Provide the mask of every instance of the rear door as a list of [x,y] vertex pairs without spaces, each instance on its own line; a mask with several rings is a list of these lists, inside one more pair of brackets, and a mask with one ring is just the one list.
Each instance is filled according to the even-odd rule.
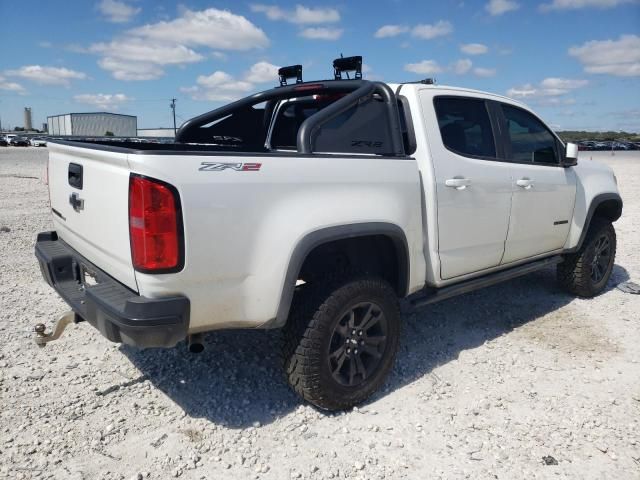
[[560,249],[564,246],[568,234],[573,213],[576,191],[576,178],[572,168],[565,168],[560,165],[560,154],[562,145],[556,137],[536,116],[521,108],[500,102],[497,106],[497,114],[504,137],[506,159],[510,161],[513,174],[513,194],[510,224],[502,263],[509,263]]
[[422,90],[420,94],[427,127],[436,186],[437,204],[438,246],[441,279],[447,279],[484,270],[499,265],[504,252],[504,244],[507,236],[511,203],[511,173],[509,164],[501,161],[501,152],[495,135],[489,110],[489,101],[482,98],[457,96],[435,95],[432,91]]
[[128,287],[137,290],[134,270],[132,264],[129,238],[128,211],[129,167],[126,153],[66,145],[49,142],[49,186],[54,225],[59,237],[97,266]]

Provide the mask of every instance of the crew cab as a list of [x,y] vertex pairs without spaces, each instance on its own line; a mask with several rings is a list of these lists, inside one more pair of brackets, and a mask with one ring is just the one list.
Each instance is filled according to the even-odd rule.
[[[48,179],[54,231],[39,233],[35,250],[44,278],[72,308],[53,334],[45,334],[43,324],[37,327],[39,345],[58,337],[66,323],[86,320],[110,340],[140,347],[172,347],[185,339],[192,351],[202,350],[202,333],[231,328],[283,329],[284,368],[292,388],[306,400],[324,409],[344,409],[363,401],[383,383],[394,361],[401,324],[398,299],[406,297],[418,307],[556,264],[559,282],[571,293],[588,298],[604,290],[614,265],[616,238],[612,224],[622,215],[622,202],[612,170],[593,161],[577,161],[577,145],[565,144],[529,107],[503,96],[466,89],[436,85],[431,81],[391,84],[362,79],[361,56],[335,60],[333,80],[303,82],[300,65],[281,69],[281,86],[236,101],[185,122],[171,145],[120,141],[49,141]],[[342,79],[343,72],[355,71],[355,79]]]

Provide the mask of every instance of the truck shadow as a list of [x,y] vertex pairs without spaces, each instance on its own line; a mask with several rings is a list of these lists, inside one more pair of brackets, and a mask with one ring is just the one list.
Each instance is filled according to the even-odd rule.
[[[279,355],[279,331],[242,330],[207,334],[207,347],[202,354],[190,354],[183,343],[173,349],[141,351],[125,346],[120,349],[151,383],[164,393],[191,417],[204,418],[214,423],[232,428],[244,428],[258,422],[262,425],[270,423],[296,409],[301,403],[298,397],[288,388],[281,370]],[[571,303],[573,297],[560,290],[555,281],[555,269],[546,269],[521,278],[428,306],[417,311],[403,313],[404,330],[396,365],[385,387],[374,395],[371,402],[428,374],[435,368],[457,358],[462,351],[474,348]],[[607,290],[629,279],[627,271],[616,264]]]

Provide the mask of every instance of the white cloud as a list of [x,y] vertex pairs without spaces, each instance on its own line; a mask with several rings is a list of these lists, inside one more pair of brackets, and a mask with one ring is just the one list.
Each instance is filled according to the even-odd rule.
[[222,71],[217,71],[208,76],[198,76],[196,82],[199,86],[204,88],[210,94],[217,92],[220,96],[222,100],[229,100],[235,98],[236,94],[252,92],[254,85],[250,82],[236,79],[227,73]]
[[469,44],[464,44],[460,46],[460,50],[464,53],[468,55],[479,55],[488,53],[488,48],[486,45],[478,43],[471,43]]
[[311,27],[305,29],[301,31],[299,35],[303,37],[308,39],[321,40],[336,40],[340,38],[344,30],[339,28],[323,27]]
[[507,92],[507,96],[515,98],[525,98],[537,96],[539,95],[539,89],[533,86],[533,85],[529,83],[521,86],[515,87],[510,88]]
[[569,104],[574,102],[570,99],[561,99],[557,98],[565,95],[577,89],[582,88],[588,85],[588,81],[581,79],[570,79],[554,77],[544,78],[537,86],[530,83],[519,86],[510,88],[507,92],[507,96],[515,98],[528,99],[542,99],[546,97],[545,104]]
[[40,41],[39,43],[38,41],[38,46],[42,48],[52,48],[53,44],[51,42],[47,41]]
[[100,93],[96,94],[80,94],[73,97],[76,102],[91,105],[101,109],[116,110],[122,105],[132,99],[121,93],[115,94],[105,94]]
[[634,2],[634,0],[553,0],[552,2],[540,5],[540,11],[561,10],[573,10],[592,7],[601,9],[612,8],[620,5]]
[[493,16],[498,16],[508,12],[516,10],[520,8],[520,4],[512,0],[491,0],[485,5],[485,9]]
[[129,21],[142,10],[140,8],[136,8],[129,5],[124,2],[116,0],[101,0],[97,6],[100,12],[105,16],[108,21],[115,23],[125,23]]
[[424,60],[417,63],[412,63],[404,65],[404,70],[410,72],[423,75],[431,75],[441,73],[443,69],[436,61],[430,60]]
[[491,77],[495,76],[496,72],[496,69],[486,68],[481,67],[477,67],[473,69],[474,76],[475,75],[479,77]]
[[87,77],[85,73],[80,72],[61,67],[51,67],[36,65],[22,66],[16,70],[7,70],[4,75],[19,77],[43,85],[56,85],[69,86],[71,80],[80,79],[86,79]]
[[184,93],[188,93],[194,100],[221,101],[232,101],[248,94],[256,89],[256,84],[271,82],[276,84],[278,80],[277,72],[278,67],[265,61],[261,61],[251,66],[245,74],[243,78],[237,78],[223,71],[216,71],[212,74],[207,76],[203,75],[197,77],[196,85],[179,89]]
[[139,81],[150,80],[159,78],[164,74],[164,70],[157,65],[152,63],[142,62],[130,61],[108,57],[104,57],[98,61],[99,66],[105,70],[110,71],[113,77],[118,80],[129,81]]
[[453,64],[451,68],[454,73],[460,75],[465,74],[471,70],[473,64],[471,60],[469,59],[461,59],[459,60]]
[[554,77],[546,78],[540,84],[542,88],[548,91],[553,91],[562,92],[558,94],[561,94],[567,93],[570,90],[584,87],[588,85],[588,81],[583,79],[570,79]]
[[496,71],[495,69],[485,68],[479,67],[473,68],[473,62],[469,59],[460,59],[446,67],[443,67],[433,60],[424,60],[418,63],[406,64],[403,70],[423,75],[430,75],[448,72],[458,75],[464,75],[470,72],[479,77],[490,77],[495,75]]
[[573,46],[568,50],[569,55],[576,57],[582,64],[586,72],[600,74],[608,74],[616,76],[640,76],[640,36],[634,35],[621,35],[618,40],[589,41],[580,46]]
[[246,50],[265,47],[270,43],[264,32],[244,17],[234,14],[229,11],[210,8],[202,11],[185,10],[182,16],[170,21],[163,21],[130,30],[128,34],[149,41],[178,44],[188,46],[202,46],[214,49],[231,50]]
[[375,38],[385,38],[394,37],[409,31],[409,27],[405,25],[384,25],[377,30],[374,35]]
[[113,77],[119,80],[133,81],[148,80],[159,78],[164,74],[163,66],[170,65],[181,65],[201,61],[204,57],[191,49],[179,44],[160,44],[149,42],[136,38],[123,38],[107,43],[92,44],[88,51],[104,55],[98,63],[101,68],[111,72]]
[[123,38],[107,43],[99,43],[91,45],[89,52],[102,54],[107,58],[111,58],[134,62],[142,62],[160,65],[166,65],[190,63],[201,61],[205,58],[193,50],[181,44],[164,44],[150,43],[138,38]]
[[453,27],[451,23],[447,21],[441,20],[434,24],[420,24],[415,26],[412,30],[412,36],[425,39],[432,39],[440,36],[444,36],[449,34],[453,31]]
[[340,14],[335,8],[308,7],[301,5],[296,5],[295,10],[285,10],[278,6],[259,4],[254,4],[250,6],[253,12],[265,14],[268,19],[276,21],[281,20],[297,24],[321,24],[332,23],[340,21]]
[[224,54],[216,50],[244,50],[266,47],[270,43],[264,32],[242,16],[227,11],[210,8],[202,11],[184,10],[178,18],[146,25],[125,31],[123,35],[109,42],[97,43],[90,46],[86,51],[102,55],[98,63],[104,69],[111,72],[113,77],[120,80],[147,80],[159,78],[164,74],[164,67],[170,65],[182,65],[202,61],[207,57],[193,49],[200,47],[215,49],[213,55],[217,58]]
[[9,81],[4,77],[0,75],[0,90],[12,92],[23,95],[26,92],[23,86],[18,83]]
[[245,80],[252,83],[257,83],[278,82],[278,66],[271,64],[265,61],[261,61],[251,66],[245,77]]

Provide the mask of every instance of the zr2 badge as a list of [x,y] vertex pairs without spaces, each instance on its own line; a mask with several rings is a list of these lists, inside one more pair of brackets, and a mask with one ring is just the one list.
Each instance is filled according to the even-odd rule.
[[236,171],[260,171],[262,163],[231,163],[209,162],[202,162],[199,171],[221,171],[229,169]]

